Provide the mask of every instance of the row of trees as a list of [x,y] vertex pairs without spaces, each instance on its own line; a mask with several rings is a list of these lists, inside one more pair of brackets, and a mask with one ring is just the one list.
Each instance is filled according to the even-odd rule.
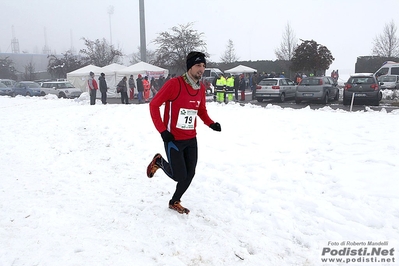
[[66,74],[87,65],[91,64],[96,66],[101,67],[108,65],[111,63],[118,62],[123,55],[122,51],[118,48],[116,48],[112,45],[108,44],[107,40],[105,39],[100,40],[98,39],[94,41],[84,38],[83,39],[86,48],[80,50],[80,55],[75,55],[68,51],[61,56],[60,58],[55,55],[50,55],[49,62],[47,70],[53,77],[58,78],[62,78],[66,77]]
[[[280,60],[286,60],[291,62],[291,69],[296,71],[307,70],[314,73],[318,70],[322,71],[328,69],[334,59],[330,51],[325,46],[318,44],[314,41],[302,40],[301,44],[297,45],[298,41],[295,36],[294,32],[289,24],[287,23],[280,47],[275,50],[276,57]],[[397,27],[392,19],[390,23],[385,24],[382,34],[376,36],[373,41],[372,55],[374,56],[390,58],[399,58],[399,40],[396,33],[397,31]]]
[[[207,55],[206,44],[203,38],[204,34],[193,29],[193,22],[188,24],[175,26],[168,31],[161,32],[153,42],[158,48],[154,51],[147,51],[147,62],[179,72],[184,72],[186,67],[185,58],[189,51],[195,50],[203,52]],[[275,50],[275,54],[278,60],[289,62],[289,68],[294,71],[313,73],[324,73],[335,59],[327,47],[318,43],[313,40],[302,40],[298,46],[298,41],[293,30],[287,23],[280,46]],[[75,55],[68,51],[61,56],[51,55],[49,57],[48,72],[55,78],[59,78],[66,77],[67,73],[89,64],[92,64],[100,67],[105,66],[111,63],[118,63],[123,55],[121,50],[109,44],[105,39],[93,41],[83,38],[86,48],[80,50],[79,55]],[[383,33],[374,38],[373,55],[389,57],[399,57],[399,41],[396,34],[396,26],[393,21],[385,25]],[[13,63],[9,58],[0,59],[0,78],[7,78],[15,76],[16,72]],[[221,63],[232,63],[238,61],[232,40],[228,40],[225,53],[220,57]],[[25,68],[25,76],[29,77],[29,73],[34,72],[34,64],[30,63]],[[140,61],[140,50],[138,47],[138,52],[133,54],[130,62],[133,63]]]

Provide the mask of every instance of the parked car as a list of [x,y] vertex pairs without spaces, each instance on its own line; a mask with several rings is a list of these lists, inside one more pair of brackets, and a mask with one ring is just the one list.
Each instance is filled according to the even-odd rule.
[[339,91],[338,84],[330,77],[323,76],[325,77],[304,77],[298,85],[296,89],[295,101],[298,105],[302,101],[320,101],[325,104],[328,104],[331,99],[335,101],[339,99]]
[[41,90],[42,94],[46,95],[47,94],[52,94],[56,95],[60,98],[75,98],[79,97],[82,93],[83,92],[79,89],[74,87],[70,82],[66,81],[54,81],[50,82],[43,82],[41,86]]
[[355,102],[364,101],[371,101],[373,105],[378,105],[382,97],[382,93],[380,89],[379,85],[375,76],[373,73],[358,73],[351,75],[345,85],[343,93],[343,104],[348,106],[351,102],[353,94]]
[[383,75],[385,76],[380,76],[378,79],[379,85],[380,83],[380,89],[399,89],[399,75]]
[[41,89],[39,84],[35,82],[29,81],[22,81],[16,83],[13,88],[15,95],[32,96],[40,96],[41,94]]
[[6,85],[8,87],[13,87],[15,85],[16,81],[9,79],[0,79],[0,83],[2,83]]
[[14,90],[12,88],[8,87],[3,83],[0,82],[0,95],[3,96],[13,96],[11,97],[15,96]]
[[262,102],[265,99],[276,99],[280,101],[280,102],[284,102],[286,98],[295,98],[296,87],[295,83],[291,80],[286,78],[263,78],[258,84],[255,91],[255,98],[258,102]]

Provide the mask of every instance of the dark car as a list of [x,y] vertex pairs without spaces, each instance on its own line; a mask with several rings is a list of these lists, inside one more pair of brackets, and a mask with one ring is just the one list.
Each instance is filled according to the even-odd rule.
[[295,101],[298,105],[302,101],[320,101],[325,104],[328,104],[330,100],[335,100],[335,101],[339,99],[339,89],[336,82],[330,77],[323,76],[325,77],[307,77],[303,78],[296,88]]
[[378,106],[382,96],[378,82],[374,74],[372,73],[358,73],[351,75],[345,85],[343,92],[343,105],[348,105],[352,102],[352,97],[354,97],[354,103],[363,102],[370,102],[374,105]]
[[39,84],[35,82],[29,81],[22,81],[16,83],[13,88],[15,95],[32,96],[41,96],[41,88]]
[[0,82],[0,96],[13,96],[11,97],[15,96],[15,94],[12,88],[11,88]]

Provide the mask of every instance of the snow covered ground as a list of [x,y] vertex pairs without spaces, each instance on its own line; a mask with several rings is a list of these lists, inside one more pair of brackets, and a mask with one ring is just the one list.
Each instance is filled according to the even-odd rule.
[[146,166],[156,152],[164,153],[162,140],[152,124],[147,105],[101,105],[89,106],[87,98],[72,100],[50,97],[0,97],[1,122],[0,185],[0,266],[45,265],[266,265],[322,265],[322,248],[333,248],[330,242],[355,241],[387,241],[397,257],[399,233],[399,141],[399,112],[372,111],[348,112],[327,107],[318,110],[282,108],[271,104],[264,108],[253,105],[207,103],[210,117],[222,124],[222,132],[214,132],[199,121],[198,126],[199,159],[196,175],[191,186],[182,199],[182,204],[191,210],[190,215],[182,215],[168,209],[167,205],[176,184],[160,171],[150,180],[145,175]]

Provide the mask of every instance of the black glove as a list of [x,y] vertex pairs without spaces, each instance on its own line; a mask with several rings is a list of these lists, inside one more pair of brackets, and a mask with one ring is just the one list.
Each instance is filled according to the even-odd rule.
[[217,122],[215,123],[210,124],[210,128],[214,130],[215,131],[219,131],[220,133],[221,129],[221,125]]
[[164,142],[168,143],[168,142],[176,140],[175,139],[174,137],[168,130],[164,130],[166,131],[161,132],[161,136]]

